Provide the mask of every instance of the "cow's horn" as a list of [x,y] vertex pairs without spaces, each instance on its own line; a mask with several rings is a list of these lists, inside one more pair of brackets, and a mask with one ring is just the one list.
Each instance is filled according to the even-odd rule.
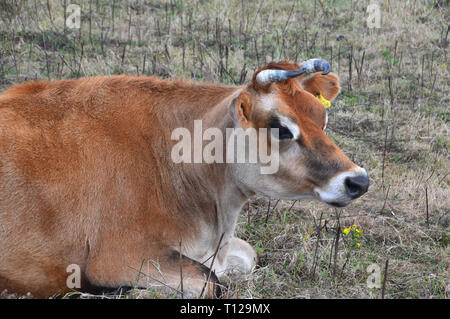
[[310,59],[301,63],[302,69],[303,71],[304,69],[306,73],[311,73],[318,72],[322,71],[323,76],[324,75],[328,74],[331,70],[331,66],[330,65],[326,60],[320,59]]
[[331,71],[331,67],[329,63],[325,60],[321,59],[311,59],[301,63],[302,68],[298,70],[278,70],[272,69],[264,70],[258,73],[256,77],[256,81],[261,84],[266,84],[274,82],[283,81],[300,75],[306,73],[312,73],[316,72],[323,71],[323,75],[327,74]]
[[258,73],[256,77],[256,81],[260,84],[265,84],[287,80],[294,77],[298,76],[306,72],[307,71],[303,69],[299,70],[280,70],[268,69],[262,71]]

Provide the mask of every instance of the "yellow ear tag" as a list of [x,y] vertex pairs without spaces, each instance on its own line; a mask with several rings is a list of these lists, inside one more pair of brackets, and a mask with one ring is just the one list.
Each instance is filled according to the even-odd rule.
[[319,93],[315,96],[318,98],[325,108],[329,108],[331,106],[331,102],[329,100],[325,99],[321,93]]

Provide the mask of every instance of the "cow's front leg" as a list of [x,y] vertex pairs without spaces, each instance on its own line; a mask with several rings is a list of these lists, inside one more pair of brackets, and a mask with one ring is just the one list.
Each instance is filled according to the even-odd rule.
[[236,237],[230,239],[227,246],[225,261],[224,265],[216,273],[219,278],[228,277],[226,276],[233,275],[248,274],[252,272],[257,262],[257,257],[256,252],[250,244],[243,240]]
[[120,248],[115,251],[111,250],[108,255],[101,254],[91,259],[86,270],[86,277],[93,286],[117,288],[122,286],[153,289],[164,295],[171,296],[180,296],[181,292],[181,285],[183,285],[183,296],[187,298],[193,298],[204,297],[211,298],[220,297],[220,284],[215,274],[210,272],[209,268],[173,250],[162,250],[155,253],[150,252],[145,254],[150,257],[144,259],[136,254],[123,252],[119,252]]

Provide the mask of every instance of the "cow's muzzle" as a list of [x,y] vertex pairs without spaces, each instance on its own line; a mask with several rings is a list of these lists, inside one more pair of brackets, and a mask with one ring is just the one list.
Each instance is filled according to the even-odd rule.
[[324,187],[317,188],[314,190],[318,198],[325,203],[335,207],[343,207],[349,204],[352,200],[361,196],[366,193],[369,187],[369,178],[365,169],[357,166],[349,171],[340,173],[330,180],[328,184]]

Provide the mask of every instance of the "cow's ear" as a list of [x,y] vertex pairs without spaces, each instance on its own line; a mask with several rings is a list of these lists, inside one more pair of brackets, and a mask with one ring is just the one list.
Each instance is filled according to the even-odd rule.
[[321,73],[317,73],[312,76],[304,79],[300,79],[300,83],[304,90],[308,91],[315,96],[319,96],[321,94],[326,100],[332,101],[338,94],[340,92],[339,79],[336,75],[330,73],[326,75],[322,75]]
[[235,107],[236,117],[238,121],[242,128],[246,129],[252,126],[251,123],[251,119],[250,119],[252,108],[251,98],[249,94],[245,91],[243,91],[235,101]]

